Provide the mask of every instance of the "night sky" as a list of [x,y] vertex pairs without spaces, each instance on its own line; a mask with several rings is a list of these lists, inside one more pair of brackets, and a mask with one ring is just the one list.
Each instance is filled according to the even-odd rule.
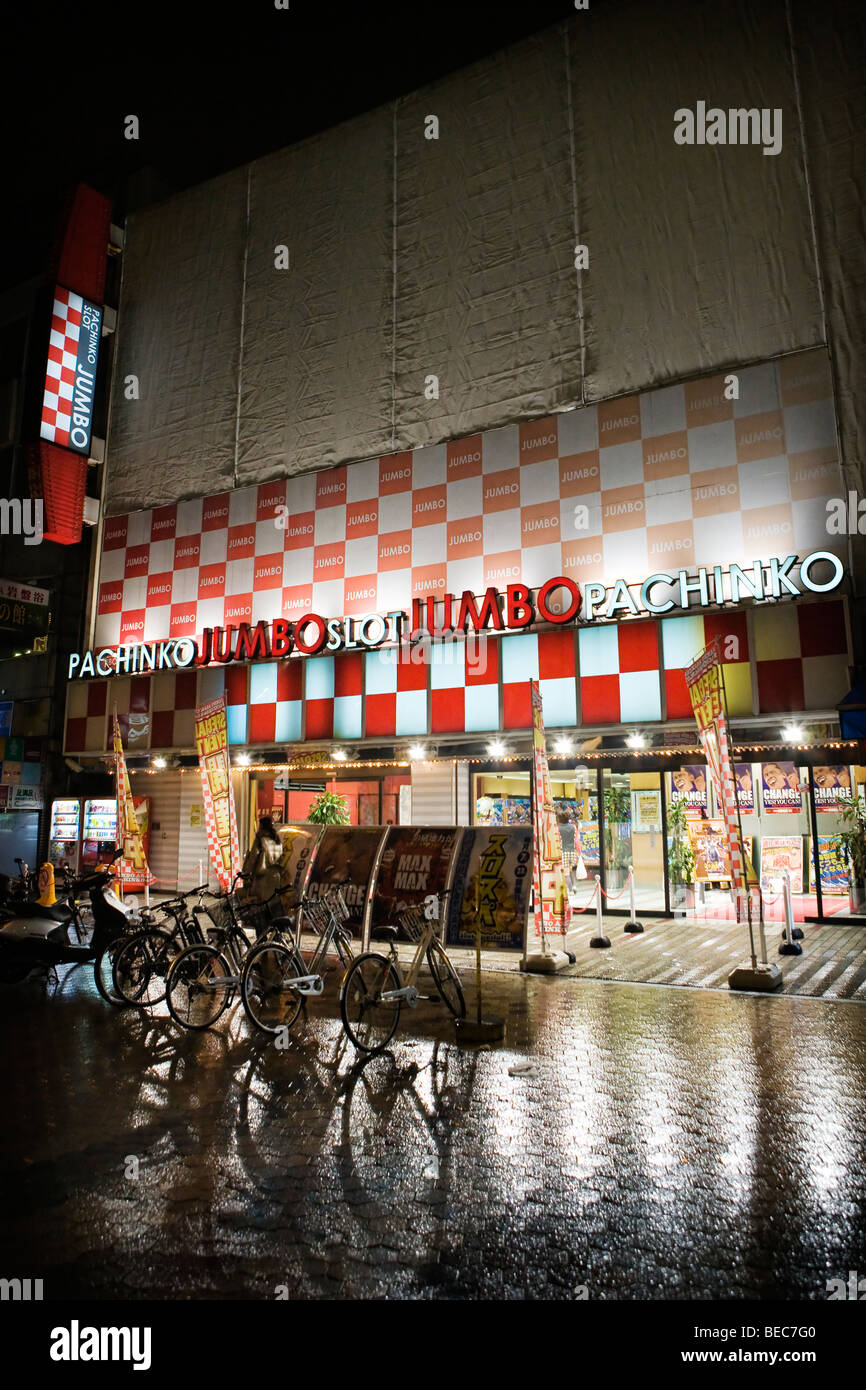
[[[0,290],[41,273],[67,193],[81,179],[112,195],[117,216],[285,146],[421,86],[575,12],[572,0],[535,0],[530,4],[320,4],[313,0],[290,0],[289,12],[276,10],[272,0],[214,5],[183,4],[42,5],[16,22],[18,42],[6,47],[7,64],[0,93],[6,214],[0,221]],[[137,143],[123,139],[123,120],[129,112],[139,116],[142,136]]]

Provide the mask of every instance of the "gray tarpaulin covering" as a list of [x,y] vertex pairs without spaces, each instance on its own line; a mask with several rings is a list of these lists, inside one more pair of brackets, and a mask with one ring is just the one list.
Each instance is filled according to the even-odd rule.
[[[182,497],[213,493],[232,486],[235,455],[235,432],[245,228],[246,171],[240,169],[132,218],[124,258],[117,355],[114,367],[108,465],[109,510],[115,512],[145,507]],[[138,378],[140,399],[127,400],[125,382],[130,374]]]
[[[633,3],[618,10],[618,24],[604,5],[569,27],[576,104],[581,236],[590,249],[590,271],[582,278],[587,330],[587,398],[597,400],[734,364],[768,358],[816,344],[821,338],[820,308],[784,8],[780,3],[699,5],[690,0],[667,0],[663,6]],[[673,140],[674,112],[701,99],[711,108],[782,108],[782,151],[771,157],[753,145],[679,145]]]
[[[866,264],[863,235],[863,24],[838,0],[815,6],[792,0],[793,54],[784,0],[698,5],[675,0],[664,9],[639,3],[599,6],[409,97],[129,219],[109,443],[107,510],[116,513],[461,436],[586,401],[616,396],[727,366],[750,363],[829,341],[838,391],[843,452],[852,479],[861,470],[866,423],[862,395]],[[782,108],[783,148],[775,157],[754,146],[684,147],[673,142],[674,110],[707,105]],[[577,272],[573,252],[578,239],[589,247],[590,268]],[[141,382],[141,400],[126,401],[123,382],[133,372]],[[290,270],[274,269],[274,247],[288,246]],[[423,138],[428,114],[439,119],[439,140]],[[425,399],[425,377],[439,377],[439,399]],[[581,373],[581,303],[586,346],[585,377]]]
[[[383,108],[254,164],[251,169],[249,253],[247,263],[237,480],[239,485],[390,451],[392,430],[392,207],[393,203],[392,110]],[[275,271],[274,246],[286,245],[291,260],[288,271]]]

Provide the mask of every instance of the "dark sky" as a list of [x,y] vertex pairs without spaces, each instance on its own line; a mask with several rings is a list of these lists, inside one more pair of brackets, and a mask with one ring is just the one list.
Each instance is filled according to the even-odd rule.
[[[532,0],[528,3],[385,3],[322,4],[312,0],[290,0],[289,11],[276,10],[273,0],[232,0],[222,5],[179,0],[173,5],[117,0],[113,5],[39,4],[21,19],[16,42],[6,48],[0,98],[5,212],[0,222],[0,289],[40,273],[66,193],[79,179],[93,184],[122,203],[128,191],[131,206],[166,196],[412,90],[575,12],[572,0]],[[140,117],[142,138],[136,143],[123,139],[123,118],[131,112]],[[11,38],[8,10],[3,27]]]

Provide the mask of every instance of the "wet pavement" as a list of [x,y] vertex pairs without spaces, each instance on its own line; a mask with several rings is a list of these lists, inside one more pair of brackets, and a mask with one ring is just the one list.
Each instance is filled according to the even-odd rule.
[[826,1298],[826,1279],[866,1269],[866,1011],[860,1004],[492,973],[484,975],[485,1011],[507,1016],[507,1042],[488,1049],[458,1048],[442,1009],[429,1003],[405,1012],[391,1052],[360,1067],[336,1016],[334,975],[285,1051],[253,1035],[239,1006],[208,1034],[181,1033],[161,1009],[151,1018],[103,1005],[86,970],[72,970],[52,998],[36,983],[3,992],[0,1024],[4,1070],[0,1171],[5,1195],[1,1268],[6,1277],[42,1277],[45,1298],[509,1298],[680,1299]]

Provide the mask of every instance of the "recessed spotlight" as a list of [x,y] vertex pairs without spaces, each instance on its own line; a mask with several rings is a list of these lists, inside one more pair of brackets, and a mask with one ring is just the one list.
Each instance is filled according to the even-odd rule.
[[567,755],[571,753],[572,749],[572,743],[570,739],[566,737],[560,737],[555,744],[555,751],[562,755]]
[[417,744],[410,745],[408,752],[410,760],[423,760],[426,756],[426,750],[423,744]]
[[345,750],[339,748],[333,750],[332,757],[334,761],[345,762],[347,759],[347,754]]
[[646,747],[646,737],[641,732],[635,731],[627,736],[626,743],[629,748],[636,750],[642,749]]
[[802,725],[794,722],[790,722],[782,728],[782,738],[788,743],[802,743],[804,739],[805,731]]
[[503,741],[499,740],[494,740],[489,743],[487,750],[490,757],[497,758],[503,757],[506,752],[506,747]]
[[167,768],[167,759],[161,756],[157,756],[152,759],[152,764],[155,769],[161,770]]
[[235,761],[237,766],[245,767],[250,765],[251,761],[250,755],[246,753],[239,753],[236,757]]

